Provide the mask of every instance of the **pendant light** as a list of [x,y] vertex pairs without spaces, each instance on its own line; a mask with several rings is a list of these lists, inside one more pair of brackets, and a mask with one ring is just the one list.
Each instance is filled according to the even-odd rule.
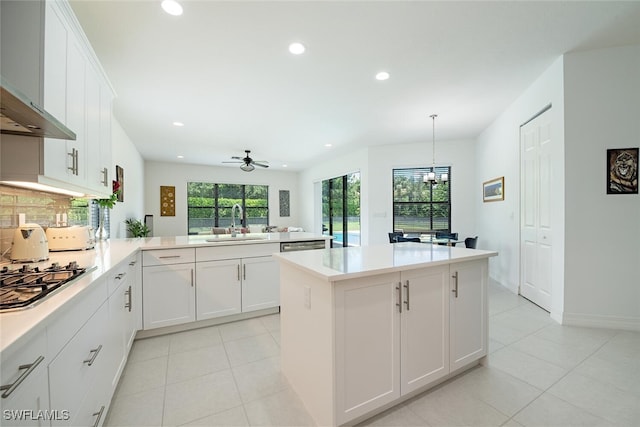
[[[433,114],[429,116],[432,118],[432,127],[433,131],[432,138],[432,170],[423,176],[423,182],[430,185],[434,186],[438,184],[438,179],[436,175],[435,156],[435,120],[438,114]],[[440,177],[439,181],[445,183],[448,181],[448,173],[442,173]]]

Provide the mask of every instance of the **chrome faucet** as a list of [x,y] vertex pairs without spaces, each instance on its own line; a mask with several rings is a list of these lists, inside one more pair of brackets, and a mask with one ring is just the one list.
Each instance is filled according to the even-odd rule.
[[231,224],[232,229],[232,233],[236,232],[235,216],[234,214],[237,207],[239,215],[238,217],[240,221],[241,225],[242,223],[243,211],[241,206],[237,203],[233,205],[231,213],[231,217],[232,225]]

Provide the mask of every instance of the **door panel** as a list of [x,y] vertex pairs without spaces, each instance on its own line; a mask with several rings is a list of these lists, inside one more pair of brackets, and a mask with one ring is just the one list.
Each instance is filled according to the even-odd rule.
[[548,311],[551,305],[552,251],[553,234],[552,223],[552,193],[553,189],[552,150],[552,141],[550,115],[548,111],[521,127],[521,219],[520,240],[521,244],[520,265],[521,269],[520,286],[520,293],[526,298]]

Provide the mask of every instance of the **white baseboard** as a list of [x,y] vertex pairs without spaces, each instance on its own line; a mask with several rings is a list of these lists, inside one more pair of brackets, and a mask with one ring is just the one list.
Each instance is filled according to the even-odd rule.
[[561,315],[562,318],[561,323],[565,325],[586,327],[612,329],[636,331],[640,331],[640,318],[636,317],[624,317],[574,313],[566,313],[566,312]]

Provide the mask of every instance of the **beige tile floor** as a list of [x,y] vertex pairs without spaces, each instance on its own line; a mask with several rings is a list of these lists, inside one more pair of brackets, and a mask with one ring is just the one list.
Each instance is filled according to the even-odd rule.
[[[535,305],[492,283],[489,290],[490,328],[490,346],[486,365],[478,367],[365,422],[363,426],[640,426],[640,333],[561,326],[550,320],[548,314]],[[279,349],[279,315],[272,315],[223,325],[136,341],[108,413],[105,426],[308,426],[314,423],[280,372]]]

